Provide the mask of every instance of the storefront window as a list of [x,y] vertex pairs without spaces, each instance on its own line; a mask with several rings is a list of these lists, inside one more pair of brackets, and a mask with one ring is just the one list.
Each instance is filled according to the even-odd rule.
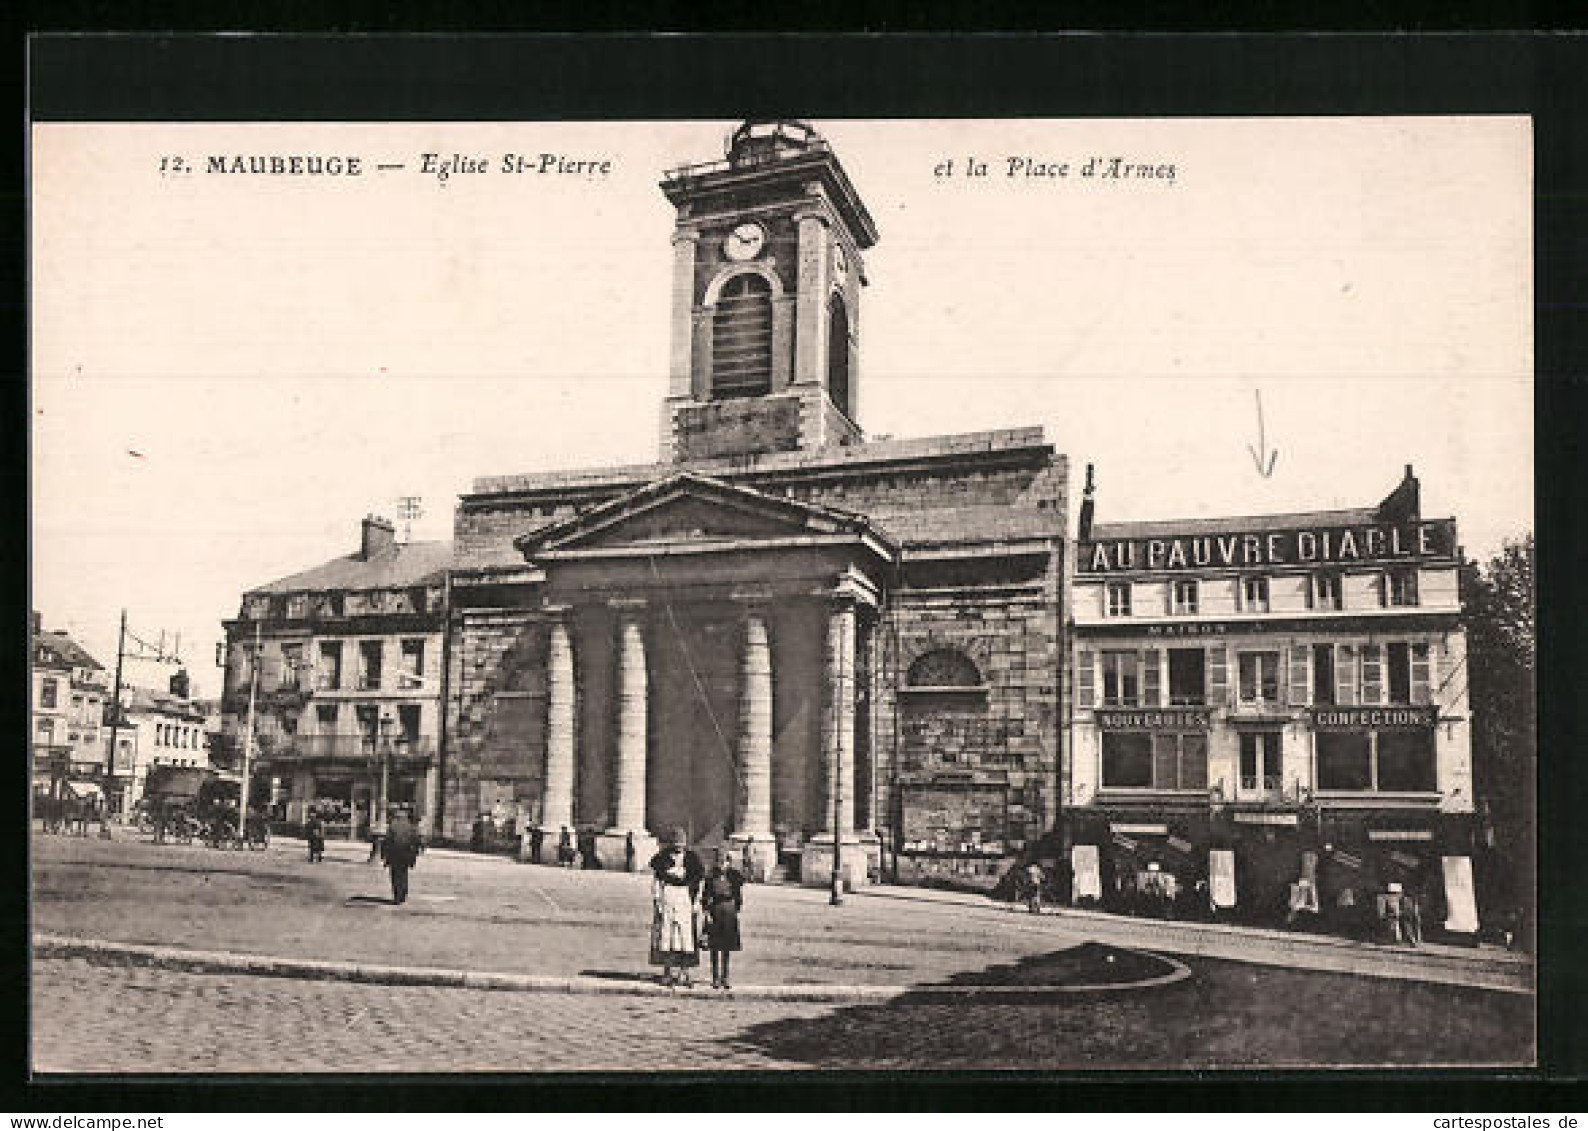
[[1127,733],[1109,732],[1102,735],[1102,783],[1105,788],[1151,788],[1153,783],[1153,755],[1150,735],[1143,733]]
[[1433,734],[1430,730],[1382,731],[1377,736],[1378,758],[1378,789],[1382,791],[1431,792],[1436,789],[1435,758]]
[[1163,790],[1190,790],[1201,791],[1207,789],[1207,736],[1201,733],[1162,733],[1153,735],[1153,788]]
[[1317,739],[1318,787],[1323,790],[1354,791],[1366,791],[1372,788],[1370,736],[1365,733],[1319,733]]

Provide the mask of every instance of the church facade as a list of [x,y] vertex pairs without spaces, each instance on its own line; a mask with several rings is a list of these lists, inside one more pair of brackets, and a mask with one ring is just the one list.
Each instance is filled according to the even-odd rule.
[[674,207],[671,359],[657,461],[602,470],[479,478],[457,506],[447,603],[445,695],[437,833],[461,840],[480,813],[508,811],[555,843],[563,828],[591,833],[603,867],[643,866],[657,838],[680,826],[697,842],[729,844],[753,861],[755,874],[829,883],[837,844],[844,878],[990,880],[1058,822],[1067,500],[1066,462],[1035,428],[905,440],[867,441],[857,416],[864,259],[879,233],[835,154],[813,129],[796,122],[747,122],[732,135],[726,160],[672,170],[660,186]]

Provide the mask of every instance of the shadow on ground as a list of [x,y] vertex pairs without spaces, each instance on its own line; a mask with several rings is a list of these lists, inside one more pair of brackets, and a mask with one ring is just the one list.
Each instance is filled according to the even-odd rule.
[[1032,986],[1032,995],[945,996],[928,985],[885,1003],[845,1006],[816,1018],[789,1018],[750,1026],[731,1040],[778,1059],[817,1068],[1062,1070],[1304,1066],[1519,1065],[1532,1063],[1533,999],[1527,996],[1474,989],[1256,966],[1221,960],[1186,958],[1192,977],[1167,985],[1045,995],[1038,987],[1115,979],[1134,983],[1161,958],[1085,943],[1077,947],[957,977],[944,985]]

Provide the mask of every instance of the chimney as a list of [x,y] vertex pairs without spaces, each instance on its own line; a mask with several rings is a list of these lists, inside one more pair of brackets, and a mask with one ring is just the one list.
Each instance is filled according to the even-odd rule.
[[185,700],[189,699],[191,687],[189,674],[184,669],[180,669],[169,678],[169,691],[172,696]]
[[1090,538],[1093,521],[1095,503],[1093,498],[1095,490],[1094,475],[1094,464],[1088,463],[1086,469],[1086,480],[1084,488],[1078,523],[1077,540],[1086,540]]
[[1413,464],[1406,464],[1403,480],[1381,503],[1378,509],[1378,516],[1381,521],[1390,522],[1420,522],[1420,484],[1414,473]]
[[366,516],[361,525],[361,541],[360,558],[366,561],[395,544],[394,525],[387,519],[372,514]]

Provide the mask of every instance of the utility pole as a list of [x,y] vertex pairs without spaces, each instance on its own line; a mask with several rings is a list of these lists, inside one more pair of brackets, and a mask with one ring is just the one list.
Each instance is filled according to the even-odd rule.
[[109,811],[109,798],[108,787],[115,777],[115,758],[122,708],[121,704],[124,650],[127,627],[127,615],[124,607],[121,611],[118,636],[117,659],[112,702],[111,721],[105,778],[107,788],[102,797],[103,802],[101,828],[101,837],[109,840],[110,832],[108,823]]
[[250,685],[246,729],[244,738],[243,765],[238,818],[238,834],[246,840],[246,823],[248,810],[255,723],[255,712],[260,668],[262,664],[262,622],[257,621],[250,677]]

